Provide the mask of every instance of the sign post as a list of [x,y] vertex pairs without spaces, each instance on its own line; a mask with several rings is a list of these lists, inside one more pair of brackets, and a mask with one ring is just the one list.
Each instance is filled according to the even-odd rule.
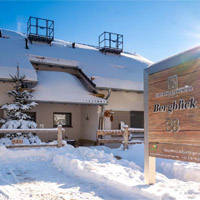
[[145,109],[144,107],[145,115],[145,164],[144,168],[145,172],[145,184],[151,184],[155,183],[155,157],[185,161],[196,162],[200,163],[200,91],[200,59],[196,59],[176,66],[160,66],[162,67],[154,66],[147,68],[144,72],[144,101]]

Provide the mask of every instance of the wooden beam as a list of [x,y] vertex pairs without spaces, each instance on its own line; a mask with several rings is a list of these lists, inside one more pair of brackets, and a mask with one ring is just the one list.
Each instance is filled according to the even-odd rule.
[[123,143],[123,140],[117,139],[111,139],[113,140],[109,139],[98,139],[98,143]]
[[[46,144],[32,145],[25,145],[21,144],[23,145],[10,145],[5,147],[8,148],[32,148],[47,147],[58,147],[58,145],[56,144]],[[64,144],[61,145],[64,146]]]
[[[9,133],[57,133],[58,129],[56,128],[52,129],[0,129],[0,133],[6,134]],[[63,133],[65,130],[66,129],[62,129]]]

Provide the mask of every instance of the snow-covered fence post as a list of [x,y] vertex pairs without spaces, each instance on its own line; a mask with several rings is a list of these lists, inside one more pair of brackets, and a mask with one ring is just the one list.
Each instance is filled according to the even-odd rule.
[[128,149],[128,136],[129,134],[128,129],[128,125],[125,125],[123,126],[124,130],[124,134],[123,135],[124,141],[123,146],[124,144],[123,149],[125,149],[123,150]]
[[58,144],[57,145],[58,147],[62,147],[62,125],[58,125],[58,129],[57,138],[57,142]]

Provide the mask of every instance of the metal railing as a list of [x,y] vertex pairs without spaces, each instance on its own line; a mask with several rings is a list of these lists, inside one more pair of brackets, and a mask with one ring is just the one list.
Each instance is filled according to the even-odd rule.
[[119,50],[123,51],[123,35],[115,33],[107,32],[102,33],[99,37],[99,49],[106,48]]
[[49,42],[53,41],[54,39],[54,21],[52,20],[45,19],[33,17],[29,17],[29,19],[27,23],[27,35],[29,40],[35,40],[39,41],[43,40]]

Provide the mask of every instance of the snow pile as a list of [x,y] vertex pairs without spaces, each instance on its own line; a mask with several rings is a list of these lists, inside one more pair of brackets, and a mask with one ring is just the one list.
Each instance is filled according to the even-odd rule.
[[[164,200],[175,199],[200,199],[200,183],[192,181],[188,182],[184,182],[177,179],[169,179],[164,175],[156,173],[156,184],[150,186],[144,184],[144,178],[143,169],[134,163],[138,162],[136,155],[144,152],[133,152],[134,148],[141,149],[143,145],[137,145],[132,147],[128,150],[124,151],[120,148],[114,151],[125,155],[134,162],[129,161],[124,159],[116,160],[113,154],[113,150],[106,148],[101,148],[105,150],[100,150],[101,147],[93,148],[79,147],[81,148],[75,148],[69,145],[62,148],[40,148],[25,150],[9,150],[4,147],[0,147],[0,199],[41,199],[74,199],[70,195],[74,194],[75,199],[88,199],[86,196],[90,199],[124,199],[128,200],[141,199],[160,199]],[[105,151],[111,151],[106,154]],[[168,162],[166,159],[162,162]],[[68,185],[75,182],[75,184]]]
[[47,149],[42,148],[38,149],[34,148],[33,149],[17,150],[10,150],[3,146],[0,146],[0,161],[2,162],[11,163],[16,161],[17,160],[21,161],[21,162],[25,160],[34,161],[48,161],[52,159],[55,153],[54,151]]
[[160,171],[164,174],[165,174],[170,178],[176,178],[183,181],[195,181],[200,183],[200,164],[198,163],[192,163],[177,161],[173,161],[169,162],[163,161],[161,158],[160,160],[159,158],[158,163],[160,167]]
[[[156,161],[156,168],[157,172],[161,173],[168,177],[169,178],[178,179],[184,181],[195,181],[200,183],[200,164],[198,163],[186,162],[157,158]],[[129,149],[124,151],[121,149],[123,149],[122,145],[120,148],[115,149],[111,149],[107,147],[103,146],[94,147],[95,149],[102,150],[106,153],[113,153],[114,155],[119,156],[124,159],[133,162],[142,168],[143,168],[144,164],[144,144],[137,144],[135,145],[129,145]]]

